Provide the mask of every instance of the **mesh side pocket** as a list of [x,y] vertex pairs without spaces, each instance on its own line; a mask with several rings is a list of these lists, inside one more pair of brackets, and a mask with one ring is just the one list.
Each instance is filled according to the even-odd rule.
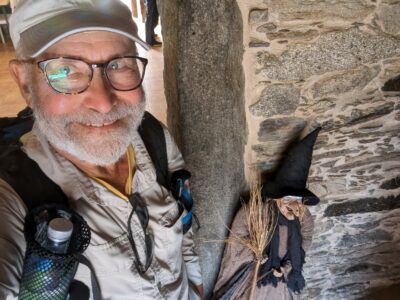
[[[83,253],[89,244],[90,240],[90,230],[83,218],[70,209],[59,205],[46,205],[32,211],[26,218],[25,223],[25,235],[27,242],[27,248],[25,256],[19,299],[23,300],[27,299],[32,300],[65,300],[68,294],[70,285],[75,275],[78,264],[77,255]],[[48,222],[54,218],[59,217],[67,218],[72,222],[74,227],[68,250],[66,254],[55,254],[42,247],[35,239],[39,221],[39,214],[41,217],[40,222]]]

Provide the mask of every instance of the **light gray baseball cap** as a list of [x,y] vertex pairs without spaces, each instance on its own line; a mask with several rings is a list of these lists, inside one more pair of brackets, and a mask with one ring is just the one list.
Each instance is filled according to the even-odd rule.
[[42,53],[51,46],[67,36],[82,32],[93,31],[105,31],[117,33],[127,37],[140,45],[147,50],[151,48],[138,36],[136,23],[132,19],[132,14],[129,8],[119,0],[19,0],[16,4],[15,10],[10,17],[10,33],[13,44],[16,49],[18,48],[20,54],[26,57],[36,57]]

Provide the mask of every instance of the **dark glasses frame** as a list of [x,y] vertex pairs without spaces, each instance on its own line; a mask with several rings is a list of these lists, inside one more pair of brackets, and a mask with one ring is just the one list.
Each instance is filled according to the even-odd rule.
[[[147,271],[150,266],[153,259],[153,248],[154,244],[153,237],[148,231],[149,214],[147,208],[145,204],[138,193],[135,193],[129,196],[129,202],[131,203],[132,209],[128,219],[128,238],[135,256],[135,265],[139,273],[143,274]],[[134,213],[136,213],[144,233],[145,240],[146,254],[146,260],[144,264],[141,262],[133,237],[131,225],[131,221]]]
[[[148,63],[147,59],[139,56],[131,55],[126,56],[117,56],[104,63],[89,63],[79,58],[73,57],[55,57],[40,61],[36,62],[38,68],[42,71],[45,76],[47,84],[56,92],[61,94],[72,95],[79,94],[84,92],[88,89],[93,78],[94,70],[96,68],[101,68],[103,76],[107,79],[108,84],[114,89],[118,91],[131,91],[136,89],[140,87],[143,81],[145,75],[146,67]],[[58,59],[69,59],[79,61],[85,63],[90,67],[91,71],[90,77],[87,86],[82,90],[78,92],[71,93],[63,92],[56,90],[50,83],[46,69],[47,64]],[[114,60],[118,59],[122,59],[125,58],[133,58],[137,59],[143,63],[143,73],[140,81],[135,87],[128,89],[119,89],[114,86],[111,81],[107,74],[106,70],[109,64]],[[23,61],[26,63],[34,63],[34,61]]]

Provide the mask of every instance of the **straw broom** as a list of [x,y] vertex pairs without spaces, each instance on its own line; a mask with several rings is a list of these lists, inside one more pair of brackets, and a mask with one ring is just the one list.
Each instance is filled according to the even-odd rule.
[[253,253],[255,264],[254,272],[251,284],[251,287],[249,296],[249,300],[253,299],[254,292],[257,284],[259,268],[263,262],[268,258],[263,256],[264,250],[271,240],[276,224],[276,215],[273,202],[269,201],[263,202],[261,191],[260,177],[257,175],[253,175],[254,181],[253,179],[250,185],[250,199],[247,205],[245,205],[246,219],[246,223],[248,227],[249,235],[246,245]]
[[[260,176],[255,172],[251,173],[250,188],[250,198],[248,204],[241,202],[245,210],[246,223],[249,235],[245,237],[241,237],[236,235],[225,225],[232,235],[223,241],[226,243],[233,244],[240,244],[249,249],[253,254],[255,267],[253,269],[249,298],[249,300],[253,299],[255,289],[257,285],[258,277],[258,273],[261,265],[269,258],[264,256],[264,250],[270,242],[277,223],[276,205],[274,201],[263,201],[261,191]],[[208,240],[205,242],[222,242],[219,240]]]

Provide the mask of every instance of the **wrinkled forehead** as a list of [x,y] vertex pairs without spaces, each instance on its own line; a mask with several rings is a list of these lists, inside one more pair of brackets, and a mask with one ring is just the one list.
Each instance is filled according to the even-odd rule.
[[44,59],[57,56],[83,58],[89,61],[93,61],[95,62],[109,59],[114,57],[126,55],[132,55],[136,54],[137,50],[135,43],[123,35],[111,32],[101,31],[91,31],[89,32],[83,32],[74,34],[66,37],[56,43],[47,49],[40,57]]

